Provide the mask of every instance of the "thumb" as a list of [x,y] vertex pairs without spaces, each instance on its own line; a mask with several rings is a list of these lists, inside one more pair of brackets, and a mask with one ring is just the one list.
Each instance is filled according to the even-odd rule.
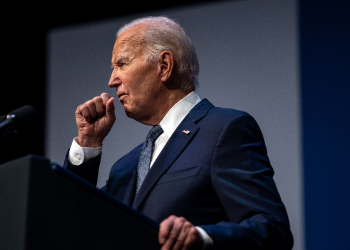
[[110,118],[111,117],[113,117],[114,119],[115,115],[115,110],[114,101],[114,97],[112,97],[107,101],[106,106],[106,116]]

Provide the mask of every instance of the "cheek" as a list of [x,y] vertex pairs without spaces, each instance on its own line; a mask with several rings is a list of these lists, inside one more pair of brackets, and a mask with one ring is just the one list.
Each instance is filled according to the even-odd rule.
[[138,70],[133,70],[124,75],[124,79],[123,84],[129,95],[130,99],[130,104],[143,105],[151,100],[153,95],[157,93],[157,75],[154,68],[141,68],[143,69],[138,68]]
[[126,86],[129,92],[133,97],[137,97],[138,99],[142,99],[150,93],[150,83],[146,77],[144,76],[136,75],[138,76],[133,77],[127,86]]

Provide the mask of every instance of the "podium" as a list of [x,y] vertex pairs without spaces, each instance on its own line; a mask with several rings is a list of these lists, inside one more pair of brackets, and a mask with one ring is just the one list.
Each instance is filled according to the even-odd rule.
[[85,249],[112,249],[131,250],[135,249],[146,250],[160,249],[158,242],[158,232],[159,224],[123,203],[111,195],[98,189],[88,182],[71,172],[55,164],[51,164],[49,160],[39,156],[29,155],[0,165],[0,250],[59,249]]

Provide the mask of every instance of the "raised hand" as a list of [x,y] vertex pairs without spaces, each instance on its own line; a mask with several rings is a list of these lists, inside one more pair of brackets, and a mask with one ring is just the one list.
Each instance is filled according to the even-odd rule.
[[112,127],[116,119],[115,117],[114,98],[106,93],[103,93],[99,96],[97,96],[90,100],[78,106],[75,113],[76,118],[76,122],[78,130],[78,136],[77,143],[82,147],[100,147],[104,139],[108,134]]

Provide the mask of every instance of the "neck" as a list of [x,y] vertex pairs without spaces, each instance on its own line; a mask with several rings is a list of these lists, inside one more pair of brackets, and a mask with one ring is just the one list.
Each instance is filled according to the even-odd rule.
[[188,94],[191,92],[185,92],[181,90],[172,90],[168,92],[167,93],[160,96],[157,101],[157,104],[159,108],[154,116],[152,116],[150,120],[146,122],[145,123],[145,124],[154,126],[160,123],[160,122],[168,112],[174,105]]

